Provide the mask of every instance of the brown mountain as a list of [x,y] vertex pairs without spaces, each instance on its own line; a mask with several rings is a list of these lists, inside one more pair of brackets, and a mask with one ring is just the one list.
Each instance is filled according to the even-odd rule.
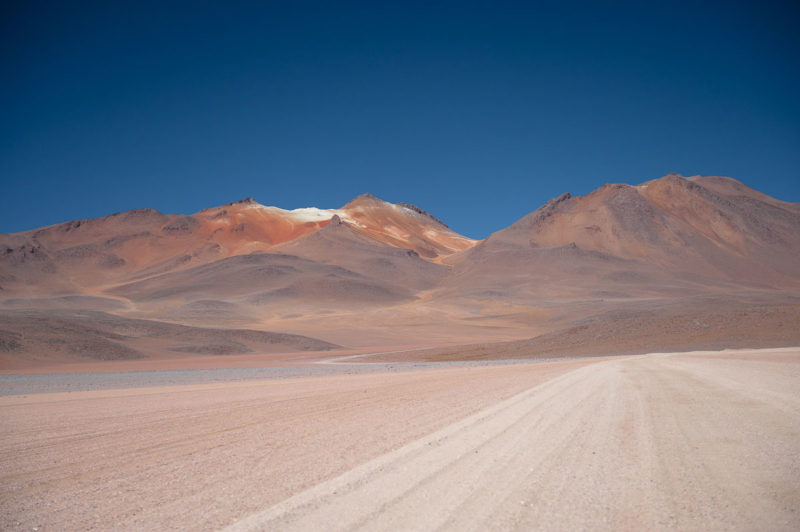
[[468,285],[475,289],[523,290],[535,297],[566,295],[663,294],[694,293],[698,290],[763,289],[800,289],[800,205],[776,201],[729,178],[715,177],[685,177],[671,175],[635,186],[620,184],[608,184],[581,198],[563,194],[462,254],[451,258],[457,273],[450,281],[457,288]]
[[369,195],[362,195],[336,211],[310,208],[289,211],[274,207],[267,207],[249,199],[201,211],[192,215],[166,215],[150,209],[135,210],[93,219],[79,220],[10,235],[0,235],[0,290],[7,296],[29,297],[51,295],[96,294],[115,285],[186,269],[230,257],[264,251],[322,229],[335,216],[347,221],[353,231],[384,247],[410,249],[429,260],[436,261],[455,252],[472,246],[474,241],[455,233],[424,211],[408,204],[389,204]]
[[[610,183],[581,198],[563,194],[470,249],[448,259],[455,272],[441,284],[432,301],[446,308],[471,308],[475,324],[512,323],[537,334],[546,332],[548,340],[517,344],[505,356],[550,350],[569,352],[611,352],[617,345],[621,351],[675,347],[744,346],[758,338],[773,337],[786,344],[788,336],[800,341],[800,311],[800,205],[774,200],[728,177],[684,177],[672,174],[637,186]],[[740,331],[760,331],[747,344]]]
[[[592,351],[591,337],[604,337],[602,331],[615,331],[603,349],[612,351],[616,342],[628,352],[660,345],[678,346],[684,337],[701,346],[748,343],[732,332],[738,315],[748,323],[742,330],[761,331],[751,337],[786,342],[795,328],[785,324],[800,312],[800,205],[776,200],[727,177],[684,177],[673,174],[637,185],[608,184],[583,197],[561,195],[480,243],[457,234],[432,215],[410,204],[390,204],[366,193],[338,209],[284,209],[264,206],[250,199],[185,215],[168,215],[141,209],[94,219],[76,221],[0,237],[0,304],[7,322],[0,329],[9,339],[0,349],[12,349],[24,321],[50,313],[62,323],[73,319],[74,330],[85,330],[90,319],[140,319],[207,330],[268,330],[304,335],[303,348],[315,348],[314,337],[343,345],[432,344],[507,339],[523,341],[506,350],[511,357],[531,349]],[[153,339],[123,341],[123,345],[143,345],[145,356],[160,356]],[[246,349],[258,351],[257,343],[237,342]],[[204,351],[186,344],[178,352]],[[217,343],[227,345],[238,340],[227,336]],[[543,334],[541,341],[522,340]]]
[[315,230],[325,224],[325,220],[313,220],[277,209],[264,208],[251,200],[245,200],[190,215],[165,215],[150,209],[135,210],[93,219],[74,221],[16,234],[0,237],[0,249],[5,248],[3,263],[4,280],[0,284],[6,292],[30,295],[92,291],[126,280],[144,278],[209,262],[231,256],[260,251]]
[[389,204],[367,193],[349,202],[338,211],[343,220],[353,224],[353,228],[378,241],[393,247],[412,249],[422,257],[436,262],[456,252],[471,248],[477,242],[451,231],[444,223],[418,207],[407,203]]
[[[417,300],[417,291],[433,288],[451,270],[437,262],[453,253],[474,245],[474,241],[455,233],[434,217],[411,204],[391,204],[366,194],[333,211],[314,208],[287,210],[262,205],[249,199],[187,215],[166,215],[146,208],[92,219],[74,221],[10,235],[0,235],[0,306],[8,311],[0,328],[0,349],[27,357],[47,344],[31,331],[40,330],[47,314],[60,323],[73,322],[70,326],[59,325],[56,330],[64,332],[60,347],[53,350],[53,357],[81,359],[79,335],[68,332],[84,331],[88,338],[100,337],[107,332],[95,332],[86,321],[111,316],[147,318],[151,324],[184,323],[210,330],[219,325],[261,330],[270,319],[287,315],[309,318],[355,308],[392,306]],[[143,351],[122,349],[133,341],[124,341],[96,357],[117,358],[160,355],[151,340],[145,341]],[[287,350],[314,349],[331,344],[310,338],[302,341],[273,342]],[[209,353],[200,343],[167,349],[182,353]],[[242,342],[233,351],[245,352],[257,344]],[[78,317],[74,312],[94,312]],[[206,331],[200,337],[216,337]],[[255,332],[239,332],[247,338]],[[102,342],[89,342],[98,349]],[[48,339],[58,336],[45,331]]]

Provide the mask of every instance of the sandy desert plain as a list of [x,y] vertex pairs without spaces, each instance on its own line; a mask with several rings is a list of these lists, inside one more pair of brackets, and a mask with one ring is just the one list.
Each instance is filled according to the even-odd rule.
[[362,195],[339,209],[281,210],[248,199],[190,215],[167,215],[145,209],[0,236],[0,527],[4,530],[577,530],[800,530],[800,205],[771,198],[729,178],[670,175],[634,186],[610,183],[583,197],[562,195],[481,241],[460,236],[421,208]]

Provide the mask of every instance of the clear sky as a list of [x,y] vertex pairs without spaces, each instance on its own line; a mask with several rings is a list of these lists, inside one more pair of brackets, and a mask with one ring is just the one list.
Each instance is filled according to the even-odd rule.
[[43,225],[143,207],[184,214],[251,196],[265,205],[335,208],[365,191],[389,201],[415,203],[466,235],[479,238],[504,227],[561,193],[585,194],[606,182],[636,183],[670,173],[731,176],[779,199],[800,202],[800,6],[796,1],[708,2],[383,2],[53,2],[11,0],[0,13],[0,232],[14,232]]

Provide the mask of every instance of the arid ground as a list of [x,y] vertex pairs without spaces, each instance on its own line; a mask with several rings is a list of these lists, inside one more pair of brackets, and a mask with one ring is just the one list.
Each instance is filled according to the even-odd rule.
[[568,529],[800,530],[800,204],[774,199],[731,178],[670,175],[636,184],[605,184],[585,196],[562,194],[479,242],[459,234],[418,206],[361,195],[337,209],[305,208],[286,210],[247,199],[186,215],[140,209],[0,236],[0,530],[166,529],[305,530],[336,529]]
[[151,386],[153,373],[123,389],[98,389],[97,379],[113,379],[113,373],[73,374],[73,389],[95,387],[87,391],[33,393],[42,381],[24,381],[37,375],[5,375],[17,379],[15,395],[0,397],[0,528],[7,530],[121,529],[218,529],[230,526],[232,530],[405,529],[739,529],[798,530],[800,520],[800,347],[579,358],[501,364],[447,363],[416,366],[402,362],[349,365],[349,360],[296,367],[296,373],[251,380],[221,375],[222,382]]

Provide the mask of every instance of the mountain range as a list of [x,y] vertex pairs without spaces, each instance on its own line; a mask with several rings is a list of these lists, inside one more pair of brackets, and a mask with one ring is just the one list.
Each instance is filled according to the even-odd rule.
[[[584,196],[561,195],[480,242],[460,235],[429,213],[409,203],[392,204],[365,193],[338,209],[279,209],[247,199],[187,215],[165,214],[147,208],[0,236],[0,365],[11,368],[56,360],[125,359],[279,352],[373,346],[416,347],[439,346],[436,356],[480,355],[490,350],[508,357],[740,346],[797,345],[800,334],[800,204],[776,200],[728,177],[687,177],[672,174],[636,185],[607,184]],[[445,347],[471,343],[470,349]]]

